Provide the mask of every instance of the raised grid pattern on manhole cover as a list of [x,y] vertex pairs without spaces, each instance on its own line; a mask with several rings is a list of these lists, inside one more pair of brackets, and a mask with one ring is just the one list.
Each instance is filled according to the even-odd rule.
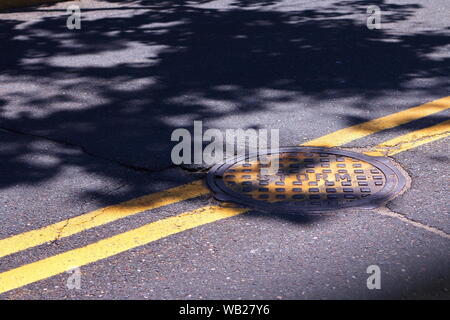
[[285,148],[276,153],[272,153],[269,158],[278,158],[279,168],[275,174],[269,175],[261,175],[261,169],[269,166],[259,162],[257,156],[238,159],[215,167],[210,173],[208,181],[209,186],[225,200],[235,201],[257,207],[292,208],[297,207],[307,209],[327,209],[352,206],[358,203],[373,203],[386,198],[394,191],[399,191],[404,184],[404,179],[395,168],[386,166],[386,162],[378,157],[370,157],[358,154],[321,148]]

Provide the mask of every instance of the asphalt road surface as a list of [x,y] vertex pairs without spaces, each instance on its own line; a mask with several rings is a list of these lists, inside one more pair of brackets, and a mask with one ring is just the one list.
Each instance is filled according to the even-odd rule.
[[[449,143],[449,129],[417,137],[407,135],[450,120],[450,101],[441,99],[450,95],[450,2],[446,0],[323,0],[146,1],[87,0],[0,12],[0,299],[307,299],[450,298]],[[321,216],[304,217],[252,211],[243,213],[217,201],[199,181],[206,174],[178,167],[171,162],[171,133],[178,128],[193,130],[193,120],[202,120],[204,128],[231,129],[280,129],[280,146],[299,145],[342,129],[435,101],[439,111],[424,114],[420,111],[412,118],[362,136],[345,130],[343,144],[329,141],[330,145],[368,149],[400,136],[412,143],[391,156],[412,177],[408,190],[379,210],[352,209]],[[72,4],[81,5],[81,30],[68,30],[66,8]],[[367,28],[367,5],[381,7],[381,29]],[[369,290],[366,283],[370,265],[378,265],[381,271],[381,289]],[[80,286],[67,287],[76,272],[68,271],[71,263],[80,270]],[[165,191],[192,183],[186,190]],[[189,217],[199,215],[203,221],[193,223]],[[132,199],[149,195],[140,202]]]

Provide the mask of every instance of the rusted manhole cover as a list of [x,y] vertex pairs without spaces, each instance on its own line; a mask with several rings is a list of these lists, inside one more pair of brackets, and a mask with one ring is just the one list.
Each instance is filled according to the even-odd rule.
[[349,207],[373,208],[378,206],[400,191],[405,185],[406,179],[388,158],[367,156],[357,153],[328,148],[306,147],[290,147],[272,151],[266,155],[270,158],[279,160],[279,170],[269,175],[261,175],[261,169],[269,165],[260,163],[258,155],[251,155],[247,157],[236,157],[213,167],[208,174],[207,181],[208,185],[214,192],[218,200],[234,202],[256,209],[276,212],[301,213],[309,211],[332,210]]

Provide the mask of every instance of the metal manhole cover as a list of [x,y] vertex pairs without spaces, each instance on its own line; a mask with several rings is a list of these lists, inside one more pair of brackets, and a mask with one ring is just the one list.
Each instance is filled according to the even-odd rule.
[[271,175],[261,175],[261,168],[268,166],[260,163],[258,155],[250,155],[246,157],[237,157],[215,166],[208,173],[207,182],[218,200],[234,202],[256,209],[267,211],[294,213],[298,212],[332,210],[349,207],[374,208],[391,198],[405,186],[406,179],[388,158],[367,156],[353,152],[327,148],[309,147],[292,147],[278,149],[267,154],[269,158],[277,157],[279,161],[279,168],[277,172]]

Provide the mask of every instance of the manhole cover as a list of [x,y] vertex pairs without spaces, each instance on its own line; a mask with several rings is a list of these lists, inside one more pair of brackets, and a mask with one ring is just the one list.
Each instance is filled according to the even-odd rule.
[[260,169],[268,166],[261,163],[257,154],[246,157],[236,157],[213,167],[208,174],[207,182],[218,200],[234,202],[256,209],[267,211],[294,213],[298,212],[332,210],[349,207],[373,208],[378,206],[403,189],[406,179],[388,158],[367,156],[357,153],[328,148],[306,147],[291,147],[278,149],[267,154],[270,159],[279,158],[279,170],[271,175],[262,175]]

